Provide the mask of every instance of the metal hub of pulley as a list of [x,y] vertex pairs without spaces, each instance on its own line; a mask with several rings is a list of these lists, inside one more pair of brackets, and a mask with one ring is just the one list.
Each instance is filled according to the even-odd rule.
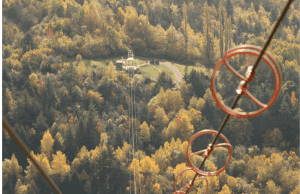
[[[225,142],[226,143],[221,143],[213,146],[212,148],[210,143],[207,148],[208,149],[204,149],[191,154],[188,153],[189,148],[194,140],[200,136],[204,135],[205,134],[212,134],[217,135],[218,133],[217,131],[213,130],[206,130],[208,129],[200,131],[192,136],[188,143],[186,154],[187,161],[192,170],[193,170],[198,174],[204,176],[215,176],[219,174],[226,169],[229,164],[232,154],[232,146],[224,135],[220,134],[219,135]],[[212,172],[207,172],[199,170],[192,162],[191,159],[192,156],[204,153],[204,157],[207,158],[208,158],[215,147],[220,147],[223,146],[227,146],[229,151],[229,155],[227,163],[220,169],[216,171]]]

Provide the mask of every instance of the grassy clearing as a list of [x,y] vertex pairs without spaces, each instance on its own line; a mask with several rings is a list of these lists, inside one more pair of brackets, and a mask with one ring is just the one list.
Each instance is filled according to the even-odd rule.
[[165,70],[165,72],[171,76],[173,80],[177,81],[175,76],[172,70],[165,66],[166,65],[160,64],[159,63],[159,67],[164,70]]
[[141,72],[148,74],[152,77],[150,78],[157,78],[159,74],[157,69],[154,67],[150,65],[146,65],[148,66],[142,66],[140,69]]
[[108,69],[107,65],[102,62],[90,60],[82,60],[84,63],[85,64],[86,72],[90,72],[92,70],[98,70],[102,69],[103,71],[107,71],[107,67]]
[[139,64],[141,64],[145,63],[145,61],[138,59],[136,59]]
[[[193,69],[197,71],[201,71],[208,75],[211,75],[213,71],[212,69],[209,69],[202,67],[188,66],[187,73],[189,74]],[[182,74],[183,76],[185,73],[185,67],[187,66],[183,65],[174,63],[172,64],[175,65],[179,70]]]

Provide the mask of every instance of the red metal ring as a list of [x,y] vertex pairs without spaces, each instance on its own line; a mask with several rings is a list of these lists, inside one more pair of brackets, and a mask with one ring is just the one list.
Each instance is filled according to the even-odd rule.
[[220,134],[218,135],[227,143],[223,143],[215,145],[214,146],[214,147],[227,146],[229,151],[229,157],[227,162],[225,166],[218,170],[213,172],[208,172],[202,171],[195,167],[192,163],[190,159],[190,157],[197,154],[203,153],[207,150],[202,150],[190,155],[188,153],[189,148],[192,142],[198,137],[205,134],[213,134],[217,135],[219,133],[217,132],[218,131],[205,129],[205,130],[200,131],[192,136],[188,143],[187,149],[186,153],[187,161],[189,165],[196,173],[201,175],[204,176],[215,176],[219,174],[227,168],[231,159],[232,153],[232,146],[224,135]]
[[271,68],[274,75],[275,81],[275,87],[273,95],[268,104],[266,105],[257,100],[250,92],[246,91],[244,91],[247,96],[262,108],[256,111],[250,112],[241,112],[233,110],[229,107],[222,103],[221,103],[216,94],[215,86],[214,83],[215,75],[217,71],[224,62],[226,66],[226,67],[242,80],[247,81],[247,78],[246,78],[242,76],[242,78],[239,73],[232,68],[226,61],[228,59],[232,57],[237,55],[248,54],[255,56],[259,56],[258,47],[251,47],[252,50],[246,49],[244,48],[250,48],[250,46],[246,45],[244,45],[230,50],[225,53],[223,58],[219,61],[213,72],[211,80],[211,89],[212,95],[215,101],[219,108],[221,108],[223,111],[232,116],[240,118],[250,118],[256,116],[260,114],[269,108],[276,100],[279,94],[281,84],[281,80],[280,71],[278,66],[274,59],[267,53],[262,58],[270,67]]
[[[183,170],[176,176],[174,183],[174,187],[175,191],[173,194],[185,194],[184,190],[188,188],[190,184],[189,183],[183,187],[180,191],[177,191],[176,186],[176,181],[179,176],[180,175],[184,172],[188,170],[192,170],[191,168],[187,168]],[[206,177],[204,176],[202,176],[197,178],[194,180],[203,179],[203,177],[206,181],[206,185],[207,187],[205,193],[206,194],[208,189],[208,181]],[[193,186],[192,184],[191,187]]]

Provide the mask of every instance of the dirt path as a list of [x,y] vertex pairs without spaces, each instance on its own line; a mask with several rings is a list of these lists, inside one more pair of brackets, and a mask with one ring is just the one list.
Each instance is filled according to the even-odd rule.
[[166,67],[173,71],[174,74],[177,80],[178,85],[181,81],[182,81],[183,77],[182,73],[180,72],[178,68],[171,63],[169,62],[162,62],[160,63],[166,66]]

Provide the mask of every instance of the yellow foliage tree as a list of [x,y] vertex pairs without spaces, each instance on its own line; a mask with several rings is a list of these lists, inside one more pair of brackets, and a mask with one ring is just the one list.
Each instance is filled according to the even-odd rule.
[[268,194],[272,194],[277,193],[277,194],[281,193],[281,189],[278,185],[277,187],[273,180],[269,180],[266,185],[266,189],[265,193]]
[[10,160],[9,159],[5,159],[2,163],[2,184],[3,188],[7,183],[11,192],[15,191],[14,190],[14,188],[18,178],[22,178],[21,177],[20,173],[22,172],[22,168],[23,167],[19,166],[18,161],[14,154],[12,154],[12,156]]
[[164,128],[162,131],[161,135],[163,139],[164,140],[165,140],[169,141],[170,139],[176,137],[174,138],[178,138],[181,135],[178,132],[177,125],[175,120],[171,121],[168,125],[168,127]]
[[220,194],[231,194],[232,193],[227,185],[225,184],[222,188],[221,192],[217,193]]
[[35,73],[31,73],[31,75],[29,75],[29,80],[32,86],[34,86],[36,89],[38,85],[38,79],[36,74]]
[[94,31],[98,26],[100,21],[104,21],[104,18],[101,18],[101,16],[98,10],[102,8],[102,6],[96,1],[91,1],[89,4],[85,3],[84,4],[82,7],[82,8],[84,11],[85,12],[83,20],[84,24],[85,25],[86,25],[90,33],[93,33]]
[[289,193],[290,194],[299,194],[300,192],[300,184],[297,184],[294,190]]
[[110,61],[108,67],[107,71],[106,72],[106,76],[111,79],[114,80],[117,78],[117,73],[115,69],[115,67],[112,61]]
[[221,186],[225,186],[223,185],[227,184],[227,182],[229,175],[226,174],[226,170],[224,170],[224,171],[220,173],[219,178],[220,187]]
[[173,111],[177,112],[178,111],[185,106],[185,104],[181,95],[180,91],[173,91],[169,89],[166,92],[166,96],[165,109],[168,111]]
[[167,166],[168,165],[168,161],[163,149],[162,148],[161,146],[155,153],[152,157],[153,157],[156,164],[158,164],[160,171],[161,172],[163,172]]
[[166,98],[166,94],[162,86],[160,89],[160,92],[157,94],[153,103],[153,106],[160,107],[164,108],[165,106]]
[[192,135],[194,132],[194,126],[190,124],[189,118],[187,114],[183,113],[182,115],[181,113],[181,117],[180,122],[178,128],[180,132],[180,138],[183,140],[189,140]]
[[95,103],[99,108],[104,101],[104,98],[101,96],[103,95],[98,92],[96,92],[92,90],[88,90],[87,98],[94,103]]
[[79,63],[82,59],[82,56],[79,54],[77,54],[76,59]]
[[3,102],[4,108],[3,106],[4,110],[8,111],[7,112],[9,118],[11,115],[10,109],[12,108],[15,102],[12,97],[11,90],[10,92],[9,88],[6,88],[3,98]]
[[122,149],[119,146],[114,152],[114,153],[116,156],[116,158],[120,160],[124,166],[127,166],[128,164],[128,160],[127,156],[130,150],[130,144],[129,144],[125,141],[124,141]]
[[50,134],[49,130],[48,130],[44,133],[43,138],[41,141],[41,152],[44,152],[49,160],[50,160],[50,158],[53,152],[53,145],[54,141],[51,134]]
[[85,74],[85,64],[83,62],[79,62],[77,72],[78,70],[78,75],[81,76]]
[[139,134],[140,134],[141,137],[144,142],[148,142],[150,140],[150,136],[148,124],[144,121],[142,125],[140,127],[141,130]]
[[[208,179],[209,185],[207,193],[210,194],[216,193],[219,189],[219,180],[217,176],[209,176]],[[217,169],[217,168],[213,162],[209,161],[208,163],[205,163],[205,165],[207,169],[207,171],[216,171]],[[207,183],[202,183],[205,184]]]
[[128,168],[128,169],[133,175],[134,171],[136,174],[139,167],[139,160],[135,158],[134,157],[131,163]]
[[53,174],[60,174],[62,176],[66,175],[70,170],[70,164],[69,166],[66,162],[66,158],[65,153],[64,155],[61,151],[57,151],[56,154],[54,154],[52,155],[53,159],[51,163],[51,165],[53,170]]
[[30,180],[32,181],[27,185],[27,189],[28,193],[37,194],[41,191],[40,190],[37,186],[34,180]]
[[100,156],[100,150],[99,146],[96,146],[94,150],[91,150],[91,155],[90,160],[92,164],[95,164],[98,158],[99,160]]
[[159,172],[159,168],[157,164],[154,163],[156,162],[149,157],[150,156],[145,156],[142,160],[141,158],[140,165],[140,172],[143,173],[152,172],[156,174],[160,173]]
[[154,117],[155,119],[153,123],[154,125],[159,126],[165,126],[169,121],[169,119],[167,117],[164,109],[160,107],[159,107],[155,109],[155,113]]
[[102,152],[102,150],[107,150],[108,136],[106,132],[102,132],[104,133],[101,133],[100,138],[99,148]]
[[116,15],[116,21],[118,21],[122,26],[124,24],[125,14],[122,8],[120,7],[119,6],[118,11]]
[[89,158],[90,156],[89,152],[85,146],[82,146],[82,147],[77,155],[77,157],[79,160],[83,160],[85,158]]
[[202,120],[202,115],[200,111],[193,109],[195,108],[190,108],[189,110],[189,114],[190,118],[189,116],[190,120],[190,123],[195,127],[199,125],[201,120]]
[[152,190],[153,194],[162,194],[162,191],[159,183],[155,183],[152,187]]
[[227,183],[230,189],[233,190],[237,188],[238,186],[238,184],[235,178],[231,176],[228,176]]
[[14,190],[15,188],[15,194],[22,194],[27,192],[27,186],[22,184],[21,180],[19,178],[16,184]]

